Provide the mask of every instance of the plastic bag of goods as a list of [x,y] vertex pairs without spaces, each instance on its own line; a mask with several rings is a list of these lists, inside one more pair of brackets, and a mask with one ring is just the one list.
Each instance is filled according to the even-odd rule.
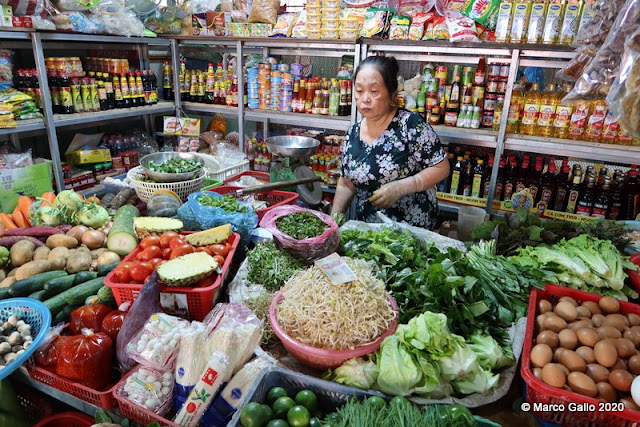
[[388,37],[390,27],[391,19],[394,13],[394,9],[384,8],[368,8],[365,14],[365,20],[360,32],[360,37],[367,38],[371,38],[384,39]]
[[199,377],[206,365],[208,357],[206,342],[206,338],[204,335],[204,326],[201,322],[193,321],[188,331],[182,334],[176,359],[175,374],[175,386],[173,396],[173,406],[176,411],[179,411],[198,381]]
[[336,251],[339,245],[340,237],[339,228],[336,222],[329,216],[320,212],[307,209],[296,206],[282,206],[268,211],[261,221],[260,226],[271,232],[276,243],[293,255],[308,262],[324,257]]
[[278,14],[280,7],[280,0],[254,0],[250,11],[248,21],[251,23],[257,23],[276,24]]
[[640,138],[640,28],[626,41],[625,49],[620,68],[620,72],[617,77],[607,98],[611,112],[618,117],[618,120],[622,128],[634,138]]
[[102,321],[107,315],[113,311],[112,307],[102,304],[92,304],[77,308],[71,313],[69,329],[72,335],[76,335],[81,333],[82,329],[90,329],[96,332],[101,331]]
[[50,328],[44,340],[34,353],[33,357],[35,362],[38,366],[51,368],[55,369],[57,365],[59,351],[64,341],[72,337],[69,336],[61,336],[60,334],[66,325],[61,324]]
[[171,397],[173,390],[173,373],[166,371],[161,371],[142,366],[138,366],[131,374],[116,392],[119,395],[151,412],[163,416],[171,410]]
[[89,329],[84,329],[81,334],[64,341],[60,347],[56,369],[56,373],[65,378],[81,384],[95,390],[102,390],[110,384],[112,377],[112,364],[113,342],[107,334],[101,332],[95,333]]

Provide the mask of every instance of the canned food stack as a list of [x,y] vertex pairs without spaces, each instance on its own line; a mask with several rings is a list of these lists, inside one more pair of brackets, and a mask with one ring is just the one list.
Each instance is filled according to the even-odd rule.
[[310,39],[320,39],[321,30],[322,10],[322,5],[321,0],[308,0],[306,6],[306,12],[307,18],[306,27],[307,37]]
[[502,113],[501,106],[504,102],[506,87],[510,69],[509,64],[503,63],[490,63],[488,66],[488,78],[486,84],[484,102],[483,106],[482,127],[493,127],[497,109],[497,117],[499,122]]
[[258,80],[259,70],[255,67],[247,69],[247,104],[248,108],[253,109],[259,109],[259,85]]
[[271,89],[271,63],[265,63],[263,64],[259,64],[258,77],[258,85],[259,105],[259,109],[270,109],[271,95],[270,91]]
[[322,17],[321,22],[321,31],[320,38],[325,39],[336,39],[340,38],[339,27],[340,29],[340,4],[339,0],[322,0],[322,6],[321,13]]
[[282,92],[282,80],[280,68],[280,64],[273,64],[272,67],[271,74],[270,105],[269,109],[278,111],[280,108],[280,103]]
[[291,73],[289,64],[280,64],[280,69],[282,82],[281,93],[280,107],[280,111],[285,112],[292,112],[292,104],[294,84],[294,78],[292,73]]

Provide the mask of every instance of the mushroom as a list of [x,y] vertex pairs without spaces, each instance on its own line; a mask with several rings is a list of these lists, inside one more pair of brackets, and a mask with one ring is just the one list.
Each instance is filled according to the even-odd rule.
[[0,343],[0,355],[4,355],[10,352],[11,352],[11,348],[12,346],[7,342],[2,342],[4,343]]
[[4,354],[4,359],[7,364],[16,359],[17,357],[16,353],[11,352],[13,353]]
[[22,341],[22,338],[20,333],[16,331],[9,336],[8,340],[8,344],[10,344],[12,346],[20,345]]

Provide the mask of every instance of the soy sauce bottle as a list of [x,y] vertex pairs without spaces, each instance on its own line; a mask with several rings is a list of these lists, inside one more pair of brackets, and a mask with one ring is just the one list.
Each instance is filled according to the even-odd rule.
[[74,112],[72,92],[71,87],[71,83],[65,72],[61,75],[59,88],[60,92],[60,114],[71,114]]

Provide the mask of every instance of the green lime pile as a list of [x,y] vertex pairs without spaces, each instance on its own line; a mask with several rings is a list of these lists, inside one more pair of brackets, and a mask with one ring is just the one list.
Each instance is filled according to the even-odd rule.
[[268,405],[255,402],[248,403],[241,411],[240,421],[243,427],[317,427],[321,426],[318,416],[322,416],[318,409],[318,404],[317,397],[313,391],[307,390],[303,390],[297,393],[294,399],[290,397],[285,389],[281,387],[274,387],[268,392],[267,397]]

